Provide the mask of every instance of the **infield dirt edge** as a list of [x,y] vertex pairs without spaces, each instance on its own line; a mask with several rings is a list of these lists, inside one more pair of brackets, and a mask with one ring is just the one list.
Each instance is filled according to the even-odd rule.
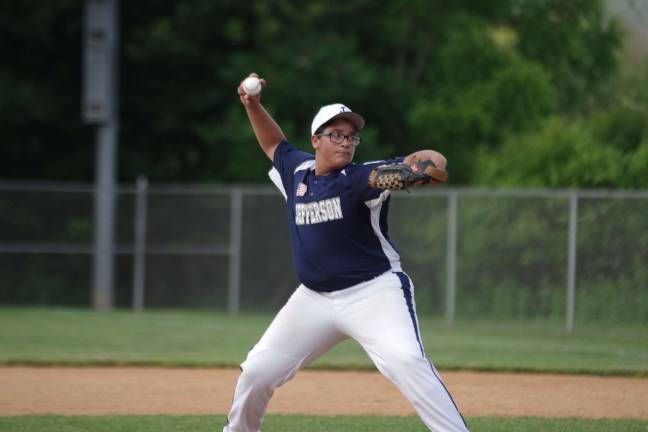
[[[0,368],[0,387],[9,391],[0,392],[0,415],[64,414],[71,415],[147,414],[226,414],[229,408],[235,383],[239,373],[238,369],[164,368],[156,367],[45,367],[12,366]],[[648,419],[648,378],[572,375],[442,371],[442,376],[463,414],[467,416],[522,416],[600,418],[629,418]],[[269,413],[282,414],[329,415],[414,415],[414,411],[395,386],[377,372],[357,371],[304,370],[293,380],[277,390],[269,408]]]

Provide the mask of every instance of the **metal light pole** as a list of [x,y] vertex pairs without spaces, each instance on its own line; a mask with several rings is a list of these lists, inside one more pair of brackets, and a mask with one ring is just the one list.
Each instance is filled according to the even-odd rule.
[[112,309],[114,299],[114,265],[115,219],[116,160],[119,124],[118,119],[118,90],[119,0],[87,0],[85,6],[83,54],[83,63],[84,71],[82,103],[82,115],[85,122],[96,125],[94,234],[94,255],[92,289],[92,304],[97,309]]

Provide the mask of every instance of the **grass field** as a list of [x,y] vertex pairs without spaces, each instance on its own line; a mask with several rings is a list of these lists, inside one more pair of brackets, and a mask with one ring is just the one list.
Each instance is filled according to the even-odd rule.
[[[98,312],[83,309],[21,308],[0,308],[0,364],[49,365],[139,365],[204,367],[209,366],[237,366],[271,321],[272,315],[242,315],[236,317],[209,311],[147,311],[139,314],[128,311]],[[441,320],[421,319],[421,328],[427,352],[439,368],[505,371],[525,371],[648,376],[648,332],[641,326],[597,324],[579,326],[573,335],[565,335],[561,323],[533,321],[519,322],[460,322],[450,328]],[[94,432],[201,431],[220,432],[225,416],[178,415],[118,416],[47,416],[0,417],[0,432],[42,432],[55,430],[62,432]],[[413,432],[427,430],[417,417],[386,417],[269,415],[264,424],[264,432],[293,431],[379,432],[384,431]],[[602,420],[511,417],[477,417],[466,419],[472,431],[642,432],[648,432],[648,420],[615,419]],[[356,343],[345,342],[317,361],[313,367],[328,368],[374,369],[366,356]]]
[[[8,308],[0,308],[0,364],[55,365],[148,365],[199,367],[214,366],[237,367],[272,319],[272,315],[245,315],[235,316],[209,311],[147,311],[139,314],[128,311],[98,312],[82,309]],[[460,322],[450,328],[441,320],[421,319],[421,330],[428,355],[440,369],[458,369],[508,371],[525,371],[648,376],[648,333],[644,327],[615,324],[592,324],[578,327],[573,335],[565,335],[561,323],[535,321],[513,322]],[[314,363],[313,368],[373,369],[373,365],[355,342],[344,342]]]
[[[36,416],[0,417],[0,431],[24,432],[158,432],[162,431],[187,432],[220,432],[220,428],[225,422],[225,416],[184,416]],[[427,430],[416,417],[372,417],[344,416],[330,417],[269,415],[264,423],[263,432],[284,432],[297,431],[320,432],[423,432]],[[619,432],[648,432],[648,421],[634,420],[602,420],[480,417],[466,419],[472,431],[487,432]]]

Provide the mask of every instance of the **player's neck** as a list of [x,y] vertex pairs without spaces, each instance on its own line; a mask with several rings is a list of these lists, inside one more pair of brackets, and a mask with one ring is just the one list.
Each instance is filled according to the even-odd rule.
[[335,170],[335,168],[331,166],[320,160],[316,159],[315,168],[315,175],[318,176],[326,176],[332,174]]
[[321,170],[316,167],[315,170],[315,175],[318,176],[327,176],[331,174],[332,174],[333,170]]

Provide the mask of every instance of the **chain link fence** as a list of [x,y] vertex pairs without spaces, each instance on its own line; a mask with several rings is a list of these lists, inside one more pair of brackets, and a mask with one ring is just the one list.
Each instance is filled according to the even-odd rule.
[[[422,316],[445,316],[450,323],[458,318],[525,319],[561,319],[569,332],[575,322],[597,320],[648,322],[648,191],[544,190],[494,190],[445,187],[393,194],[389,223],[391,237],[399,247],[403,264],[415,283],[418,313]],[[125,308],[211,308],[239,312],[277,311],[298,284],[293,265],[283,197],[273,187],[141,185],[118,188],[115,306]],[[0,182],[0,304],[91,305],[93,210],[93,185]]]

